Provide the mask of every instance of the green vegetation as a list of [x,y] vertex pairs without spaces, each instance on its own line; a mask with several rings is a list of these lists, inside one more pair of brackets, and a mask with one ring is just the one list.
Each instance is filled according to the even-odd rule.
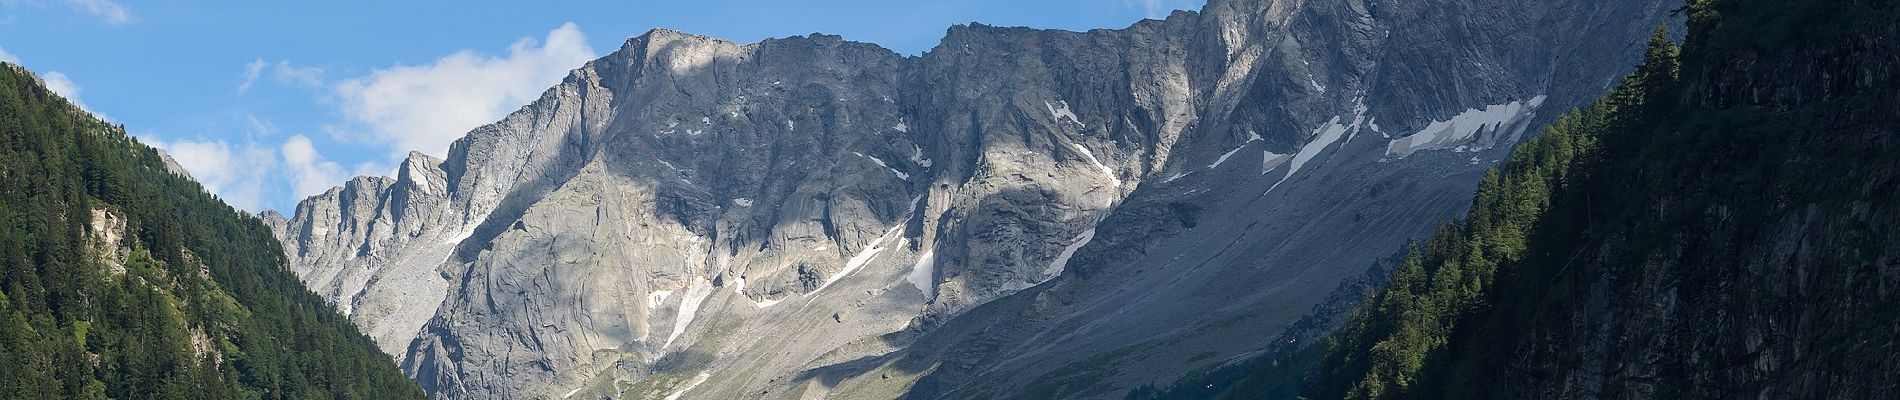
[[1661,27],[1649,41],[1643,63],[1603,98],[1559,118],[1485,177],[1464,220],[1440,227],[1432,238],[1412,246],[1383,289],[1360,305],[1335,334],[1297,352],[1266,355],[1240,367],[1185,379],[1166,392],[1139,391],[1130,398],[1490,398],[1601,396],[1605,398],[1890,398],[1900,329],[1900,294],[1891,288],[1900,256],[1900,213],[1892,205],[1900,192],[1900,109],[1900,83],[1893,82],[1900,4],[1883,0],[1784,2],[1773,0],[1691,0],[1681,11],[1690,18],[1686,41],[1676,48]]
[[[1560,118],[1536,138],[1517,148],[1506,166],[1486,172],[1480,184],[1472,206],[1463,222],[1442,227],[1430,240],[1413,247],[1389,280],[1386,290],[1355,311],[1334,343],[1338,348],[1363,350],[1333,352],[1320,362],[1321,372],[1334,377],[1358,377],[1354,379],[1331,379],[1312,389],[1324,397],[1382,398],[1419,386],[1426,365],[1447,346],[1462,317],[1485,305],[1487,290],[1491,289],[1501,267],[1525,261],[1534,229],[1554,202],[1575,201],[1576,186],[1587,181],[1592,166],[1604,160],[1606,133],[1640,128],[1654,114],[1659,93],[1673,88],[1676,50],[1660,27],[1651,40],[1644,64],[1606,97]],[[1561,230],[1567,227],[1544,225],[1545,230]]]
[[1678,49],[1659,27],[1639,67],[1606,96],[1557,120],[1538,137],[1517,148],[1506,165],[1485,175],[1465,220],[1443,226],[1431,239],[1412,246],[1384,289],[1356,310],[1335,336],[1298,353],[1271,358],[1223,394],[1236,398],[1544,398],[1552,397],[1773,398],[1882,398],[1894,396],[1891,371],[1900,361],[1892,350],[1900,339],[1900,297],[1892,289],[1900,221],[1891,203],[1900,198],[1900,145],[1892,128],[1900,125],[1900,85],[1894,81],[1897,4],[1887,1],[1694,0],[1682,9],[1690,18],[1688,39]]
[[[375,399],[422,398],[421,390],[398,372],[391,359],[287,271],[280,246],[260,220],[223,204],[190,179],[167,173],[157,152],[126,135],[123,128],[96,119],[45,89],[33,76],[13,64],[0,64],[0,398],[309,399]],[[125,223],[117,243],[101,243],[110,230],[101,215]]]

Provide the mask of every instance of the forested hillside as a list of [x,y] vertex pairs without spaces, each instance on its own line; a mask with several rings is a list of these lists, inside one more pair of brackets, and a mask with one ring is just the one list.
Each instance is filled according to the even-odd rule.
[[285,270],[281,248],[260,220],[218,201],[190,179],[168,172],[158,152],[127,136],[123,127],[101,121],[47,90],[35,76],[14,64],[0,64],[0,398],[313,399],[375,399],[422,398],[419,388],[399,374],[390,358]]
[[1382,291],[1364,301],[1334,336],[1298,351],[1281,351],[1240,367],[1252,371],[1237,379],[1229,368],[1134,398],[1196,398],[1218,393],[1230,398],[1886,398],[1900,396],[1892,371],[1900,368],[1900,216],[1894,205],[1900,197],[1900,86],[1894,80],[1900,65],[1895,1],[1694,0],[1684,5],[1689,31],[1680,47],[1660,27],[1647,48],[1643,65],[1597,102],[1567,114],[1516,150],[1507,164],[1486,174],[1467,216],[1412,246]]
[[[1895,1],[1841,1],[1700,0],[1686,6],[1690,31],[1679,49],[1659,30],[1641,67],[1601,101],[1568,115],[1516,151],[1508,166],[1486,175],[1467,217],[1418,245],[1395,271],[1386,289],[1353,315],[1299,391],[1312,398],[1889,398],[1897,395],[1893,371],[1900,367],[1900,300],[1895,293],[1900,280],[1900,180],[1896,67]],[[1262,376],[1232,394],[1266,393],[1271,379]]]

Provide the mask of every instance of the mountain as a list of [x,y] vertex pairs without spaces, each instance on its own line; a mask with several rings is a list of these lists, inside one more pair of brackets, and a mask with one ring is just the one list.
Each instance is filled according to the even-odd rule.
[[1260,369],[1226,393],[1235,398],[1289,397],[1290,392],[1313,398],[1886,398],[1898,396],[1891,371],[1900,366],[1900,298],[1893,289],[1900,281],[1900,217],[1893,204],[1900,191],[1896,101],[1900,4],[1883,1],[1698,0],[1685,7],[1689,32],[1680,48],[1659,30],[1646,49],[1644,64],[1601,99],[1564,117],[1517,151],[1506,166],[1485,175],[1465,220],[1442,228],[1430,240],[1413,247],[1383,291],[1372,297],[1327,344],[1281,359],[1286,368]]
[[131,139],[122,127],[95,118],[47,89],[43,81],[18,65],[0,62],[0,282],[0,397],[26,399],[81,398],[229,399],[288,398],[379,399],[423,398],[422,390],[402,376],[390,356],[377,352],[371,340],[302,285],[288,269],[279,244],[260,220],[220,202],[179,170],[167,155]]
[[1143,384],[1168,383],[1191,371],[1247,359],[1287,329],[1331,329],[1327,321],[1295,324],[1313,306],[1339,299],[1333,289],[1465,207],[1486,170],[1536,127],[1604,92],[1635,64],[1647,33],[1666,18],[1673,1],[1319,0],[1217,0],[1203,9],[1114,29],[1073,32],[971,24],[951,27],[937,48],[916,57],[820,34],[742,44],[666,30],[651,31],[575,71],[532,104],[457,141],[443,160],[412,153],[393,178],[365,177],[300,202],[293,216],[264,214],[302,280],[347,313],[433,395],[442,398],[709,398],[826,396],[852,398],[1116,397]]

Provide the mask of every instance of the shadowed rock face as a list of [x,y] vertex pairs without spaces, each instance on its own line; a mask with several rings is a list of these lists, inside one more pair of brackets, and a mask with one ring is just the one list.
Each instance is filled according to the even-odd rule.
[[1634,62],[1630,55],[1672,2],[1658,0],[1576,1],[1293,1],[1233,0],[1116,30],[1070,32],[975,25],[952,27],[938,48],[915,58],[824,34],[739,44],[661,29],[577,70],[531,105],[456,142],[445,161],[413,154],[395,178],[362,178],[300,203],[295,218],[267,215],[307,283],[339,304],[434,395],[445,398],[742,397],[1103,397],[1256,351],[1343,280],[1465,206],[1478,177],[1531,127],[1599,93]]

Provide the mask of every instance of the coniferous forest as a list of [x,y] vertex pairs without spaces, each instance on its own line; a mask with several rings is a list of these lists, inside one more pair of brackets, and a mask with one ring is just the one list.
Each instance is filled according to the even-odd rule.
[[1316,344],[1268,356],[1237,371],[1217,371],[1175,384],[1172,391],[1141,390],[1130,398],[1740,398],[1882,398],[1892,395],[1900,322],[1893,257],[1900,219],[1891,203],[1900,198],[1900,143],[1894,44],[1896,4],[1889,1],[1692,0],[1675,12],[1687,19],[1686,39],[1678,46],[1663,26],[1649,40],[1642,63],[1601,99],[1559,118],[1483,177],[1468,213],[1410,246],[1382,289],[1370,294],[1338,331]]
[[1867,398],[1892,396],[1900,324],[1900,297],[1893,292],[1894,247],[1900,224],[1892,203],[1900,194],[1896,100],[1895,3],[1888,1],[1790,2],[1754,0],[1696,0],[1677,10],[1688,19],[1686,41],[1675,47],[1661,28],[1650,41],[1643,63],[1603,100],[1558,121],[1539,138],[1518,149],[1509,166],[1485,176],[1467,218],[1416,247],[1395,271],[1386,289],[1353,316],[1316,371],[1318,385],[1307,393],[1320,398],[1523,398],[1592,393],[1607,397],[1714,398],[1718,397]]
[[46,89],[36,77],[16,65],[0,64],[0,399],[84,398],[89,399],[387,399],[423,397],[419,388],[346,319],[309,291],[286,269],[281,247],[258,218],[225,205],[189,178],[168,172],[158,152],[128,136],[123,128],[97,119]]

